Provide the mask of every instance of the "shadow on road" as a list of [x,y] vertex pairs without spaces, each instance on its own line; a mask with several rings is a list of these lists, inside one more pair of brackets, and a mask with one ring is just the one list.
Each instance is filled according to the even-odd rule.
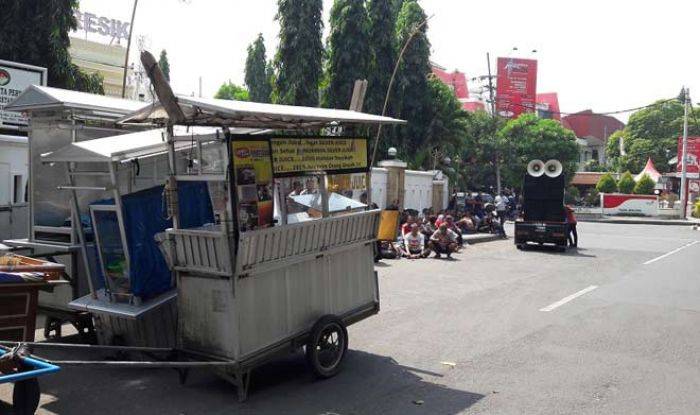
[[480,400],[484,395],[449,388],[439,384],[440,374],[400,365],[392,358],[359,351],[349,350],[340,375],[328,380],[316,380],[307,369],[303,354],[297,353],[258,368],[253,372],[249,399],[243,403],[238,403],[234,387],[206,371],[198,371],[191,374],[186,386],[180,386],[173,370],[121,370],[67,369],[56,375],[42,379],[42,391],[49,396],[42,408],[51,413],[93,414],[98,411],[103,415],[128,413],[132,415],[160,413],[209,414],[249,413],[256,414],[458,414]]
[[563,252],[558,249],[560,248],[550,245],[529,244],[524,247],[523,251],[530,251],[539,252],[552,255],[571,256],[575,257],[590,258],[597,258],[597,256],[588,254],[585,253],[586,249],[584,248],[569,248]]

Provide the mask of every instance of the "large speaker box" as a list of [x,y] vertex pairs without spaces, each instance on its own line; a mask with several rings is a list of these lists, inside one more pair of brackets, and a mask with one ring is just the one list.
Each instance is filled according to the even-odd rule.
[[545,175],[538,177],[528,175],[524,176],[523,195],[524,204],[523,207],[525,221],[544,222],[563,222],[565,219],[565,213],[563,207],[563,201],[565,182],[564,174],[553,178]]

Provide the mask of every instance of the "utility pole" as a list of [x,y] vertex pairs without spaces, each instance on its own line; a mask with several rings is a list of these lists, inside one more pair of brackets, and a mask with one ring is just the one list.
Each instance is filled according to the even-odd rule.
[[[489,94],[491,106],[491,113],[494,118],[497,116],[496,111],[496,106],[494,96],[493,78],[491,72],[490,59],[490,55],[487,51],[486,55],[487,59],[488,83],[489,83]],[[501,180],[500,167],[499,154],[497,149],[494,156],[494,162],[496,178],[496,182],[497,194],[501,194]]]
[[690,103],[689,89],[684,87],[683,93],[684,99],[684,119],[683,128],[682,149],[681,154],[682,158],[681,163],[681,185],[680,189],[681,207],[681,218],[686,219],[687,201],[687,152],[688,130],[688,115]]
[[138,0],[134,0],[134,1],[129,29],[129,34],[127,42],[126,52],[125,57],[123,77],[122,92],[122,98],[125,98],[126,92],[126,84],[128,68],[129,56],[130,50],[133,31],[133,27]]

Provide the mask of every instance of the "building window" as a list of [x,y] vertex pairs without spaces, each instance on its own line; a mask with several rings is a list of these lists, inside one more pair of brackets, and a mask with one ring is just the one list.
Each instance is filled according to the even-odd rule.
[[12,203],[14,204],[21,203],[24,199],[22,194],[23,189],[22,182],[22,175],[13,175],[13,196]]
[[596,161],[599,161],[599,153],[597,149],[593,149],[595,150],[592,150],[592,159]]

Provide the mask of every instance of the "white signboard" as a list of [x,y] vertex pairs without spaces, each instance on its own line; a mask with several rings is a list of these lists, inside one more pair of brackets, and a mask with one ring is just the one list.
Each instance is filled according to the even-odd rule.
[[653,195],[640,195],[618,194],[601,194],[603,211],[604,215],[622,215],[645,216],[654,216],[658,215],[658,197]]
[[31,85],[41,85],[45,86],[47,82],[47,70],[44,68],[12,62],[0,60],[0,127],[16,129],[23,126],[27,126],[28,122],[26,118],[20,113],[4,111],[4,107],[10,102],[20,95],[25,89]]

